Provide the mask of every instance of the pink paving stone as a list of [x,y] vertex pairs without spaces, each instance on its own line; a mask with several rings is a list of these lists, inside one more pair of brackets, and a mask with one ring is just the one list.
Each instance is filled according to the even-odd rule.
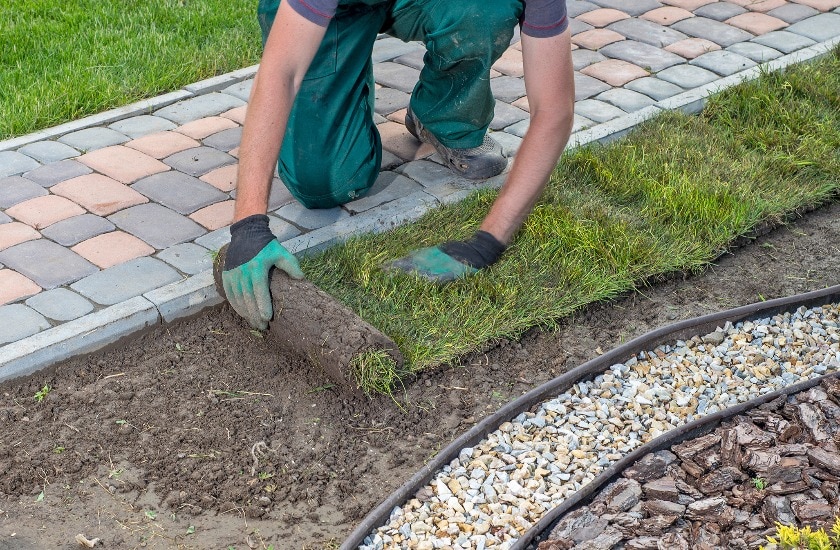
[[124,184],[101,174],[92,173],[67,180],[51,188],[53,193],[67,198],[82,206],[91,212],[100,216],[107,216],[128,207],[148,202],[148,198]]
[[526,111],[530,112],[529,104],[527,96],[523,96],[522,98],[518,99],[511,104],[516,107],[517,107]]
[[85,213],[82,207],[68,199],[57,195],[46,195],[19,203],[7,209],[6,214],[37,229],[41,229],[64,219]]
[[643,14],[641,18],[664,26],[668,26],[674,23],[690,17],[694,17],[693,13],[685,9],[673,6],[666,6],[654,9]]
[[719,1],[717,0],[662,0],[662,3],[673,6],[681,8],[691,12],[705,5]]
[[753,12],[747,12],[731,18],[725,21],[729,25],[739,28],[756,35],[760,35],[775,31],[788,26],[788,24],[784,21],[763,13]]
[[840,6],[840,0],[792,0],[793,2],[811,7],[819,11],[823,12],[827,12]]
[[429,144],[420,142],[410,134],[404,125],[396,122],[389,121],[377,125],[382,140],[383,148],[404,160],[419,160],[430,156],[435,153],[434,147]]
[[172,131],[164,131],[139,138],[126,143],[125,146],[135,149],[156,159],[160,159],[184,150],[200,146],[199,142],[183,134]]
[[597,28],[601,28],[616,22],[630,17],[627,13],[611,8],[599,8],[580,15],[575,18],[576,19]]
[[624,36],[614,31],[607,29],[592,29],[578,34],[572,37],[572,42],[583,48],[595,51],[609,44],[616,42],[626,40]]
[[232,109],[221,114],[220,116],[234,121],[241,125],[244,124],[247,107],[247,105],[243,105]]
[[10,269],[0,269],[0,305],[10,303],[37,294],[42,290],[41,287],[26,277],[17,272]]
[[495,62],[492,68],[503,74],[510,76],[520,77],[524,75],[522,54],[521,51],[510,48],[505,51],[499,60]]
[[144,177],[169,170],[170,167],[158,160],[142,152],[120,145],[116,145],[97,150],[78,157],[78,161],[103,174],[123,183],[132,183]]
[[197,140],[203,139],[208,136],[223,130],[236,127],[237,123],[227,118],[215,116],[213,117],[207,117],[190,122],[179,127],[175,131]]
[[408,109],[404,108],[387,115],[386,116],[387,119],[398,123],[403,124],[406,116],[407,110]]
[[212,185],[223,192],[229,192],[236,188],[238,164],[231,164],[211,171],[199,178],[199,179]]
[[200,224],[211,231],[224,227],[232,223],[233,220],[235,200],[228,200],[205,207],[195,212],[189,216],[192,220]]
[[0,251],[13,246],[31,240],[41,238],[41,234],[30,226],[20,222],[9,222],[11,223],[0,224]]
[[132,259],[153,254],[156,250],[137,237],[121,231],[113,231],[83,241],[71,248],[71,250],[102,269],[106,269]]
[[615,87],[620,87],[633,80],[644,77],[649,75],[648,71],[631,63],[621,60],[612,59],[595,63],[584,68],[579,72],[603,81]]
[[239,147],[235,147],[235,148],[229,151],[228,150],[228,154],[238,159],[239,157],[239,152],[240,148]]
[[721,46],[708,40],[700,38],[691,38],[676,42],[664,48],[667,51],[681,56],[687,59],[693,59],[703,54],[713,51],[720,50]]
[[726,0],[732,3],[741,6],[751,11],[764,13],[782,6],[788,2],[785,0]]

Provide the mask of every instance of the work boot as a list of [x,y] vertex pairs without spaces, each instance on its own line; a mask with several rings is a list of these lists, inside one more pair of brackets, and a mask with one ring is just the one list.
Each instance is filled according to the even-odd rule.
[[431,144],[441,156],[449,167],[460,175],[468,179],[487,179],[500,173],[507,167],[507,158],[503,155],[501,146],[486,133],[482,143],[479,147],[462,149],[446,147],[426,128],[413,113],[409,107],[406,114],[405,121],[406,128],[414,137],[423,142]]

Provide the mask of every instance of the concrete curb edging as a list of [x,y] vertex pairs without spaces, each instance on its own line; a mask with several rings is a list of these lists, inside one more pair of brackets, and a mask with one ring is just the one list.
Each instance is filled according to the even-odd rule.
[[[0,347],[0,381],[29,374],[75,355],[92,352],[153,324],[172,321],[222,303],[222,299],[215,290],[211,269],[74,320]],[[459,201],[477,189],[501,187],[506,177],[505,173],[462,190],[451,185],[417,191],[368,211],[282,242],[292,253],[302,256],[319,252],[352,237],[367,233],[380,233],[417,219],[434,207]],[[605,144],[620,138],[637,126],[664,111],[678,109],[689,114],[700,112],[709,96],[762,75],[825,55],[840,43],[838,36],[666,99],[640,110],[574,133],[570,138],[567,149],[598,143]],[[161,108],[182,100],[223,89],[253,76],[259,67],[255,65],[189,85],[180,90],[31,134],[0,142],[0,151],[15,149],[32,142],[52,138],[88,127],[106,124]]]

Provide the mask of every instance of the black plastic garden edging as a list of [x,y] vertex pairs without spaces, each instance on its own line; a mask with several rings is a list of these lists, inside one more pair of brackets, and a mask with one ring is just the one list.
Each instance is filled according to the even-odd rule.
[[[387,523],[392,510],[406,502],[432,479],[437,472],[459,455],[462,448],[474,446],[502,424],[534,406],[564,392],[579,382],[588,381],[608,370],[610,366],[623,362],[640,352],[650,350],[661,344],[709,333],[728,322],[734,323],[771,316],[803,307],[813,307],[840,301],[840,285],[802,294],[752,304],[671,324],[649,332],[607,352],[545,383],[503,406],[453,441],[366,516],[342,544],[339,550],[355,550],[372,531]],[[604,478],[601,485],[643,455],[639,451],[656,442],[666,446],[665,438],[686,439],[690,431],[701,434],[704,429],[711,429],[725,416],[751,408],[759,401],[773,395],[777,397],[785,391],[817,384],[821,378],[816,378],[727,409],[672,430],[631,453],[611,466],[586,486],[547,514],[511,546],[510,550],[523,550],[556,519],[595,491],[594,482]]]

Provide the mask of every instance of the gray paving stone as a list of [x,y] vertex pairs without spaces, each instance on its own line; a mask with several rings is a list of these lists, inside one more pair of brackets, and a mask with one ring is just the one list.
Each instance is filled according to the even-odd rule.
[[662,80],[655,77],[645,77],[633,81],[625,85],[626,88],[646,95],[657,101],[659,101],[683,92],[683,89],[676,85]]
[[195,240],[195,243],[211,251],[217,251],[221,249],[221,247],[230,242],[230,235],[229,226],[227,226],[213,231]]
[[801,35],[785,31],[774,31],[752,39],[753,42],[778,50],[784,54],[788,54],[793,52],[816,44],[814,40]]
[[63,246],[70,247],[82,241],[110,231],[115,230],[115,226],[111,222],[104,218],[90,213],[86,213],[59,221],[41,230],[43,236],[54,241]]
[[612,105],[593,99],[588,99],[575,103],[575,113],[594,121],[599,122],[605,122],[626,114],[624,111]]
[[240,145],[243,127],[238,126],[236,127],[228,129],[215,133],[201,141],[204,145],[226,152],[232,150]]
[[576,102],[596,95],[610,89],[611,86],[598,79],[576,72],[575,71],[574,76]]
[[812,7],[801,4],[792,3],[788,3],[780,7],[769,11],[767,14],[782,20],[790,24],[798,22],[802,20],[819,14],[820,12]]
[[720,45],[724,48],[738,42],[748,41],[754,37],[751,33],[712,19],[701,17],[692,17],[676,22],[670,27],[690,36],[707,39]]
[[19,152],[13,151],[0,151],[0,178],[21,174],[39,167],[41,164],[34,159]]
[[392,60],[398,63],[420,70],[422,70],[424,66],[424,57],[426,53],[426,49],[422,47],[413,51],[395,58]]
[[140,257],[98,272],[88,276],[70,285],[71,289],[79,293],[96,303],[104,305],[113,305],[141,295],[152,290],[182,279],[181,275],[174,269],[162,261],[151,257]]
[[248,101],[249,99],[254,80],[252,77],[248,79],[244,80],[227,87],[222,90],[223,93],[231,95],[243,101]]
[[40,314],[34,310],[22,304],[10,304],[12,305],[0,306],[0,345],[17,341],[37,333],[50,327],[50,323]]
[[139,192],[152,200],[172,209],[181,214],[188,215],[203,207],[228,199],[228,195],[220,191],[215,187],[196,178],[176,171],[167,171],[143,178],[131,186],[134,190]]
[[0,224],[8,223],[12,221],[12,219],[3,212],[0,211]]
[[202,227],[190,219],[175,212],[159,204],[147,203],[128,208],[111,215],[107,219],[121,229],[139,238],[155,248],[160,250],[184,242],[192,240],[206,233]]
[[74,355],[93,352],[128,335],[159,322],[159,314],[154,305],[143,298],[138,297],[52,328],[0,348],[0,381],[28,374]]
[[506,76],[499,76],[501,77],[491,78],[490,81],[491,89],[495,98],[510,103],[524,96],[525,94],[525,88],[524,79],[516,77]]
[[22,153],[44,164],[55,162],[73,157],[79,156],[81,153],[75,149],[65,144],[54,141],[43,140],[28,144],[17,150]]
[[723,76],[727,76],[750,68],[756,66],[755,62],[746,57],[730,51],[722,50],[717,50],[700,55],[691,61],[689,64],[703,68]]
[[522,138],[507,132],[494,132],[492,136],[502,147],[503,154],[507,157],[513,156],[517,153],[522,142]]
[[178,102],[158,110],[154,114],[179,124],[183,124],[205,117],[214,116],[245,104],[243,100],[228,94],[213,92]]
[[23,201],[48,194],[48,192],[41,186],[27,179],[20,176],[10,176],[12,177],[0,178],[0,208],[8,208]]
[[157,258],[166,262],[180,271],[192,275],[196,274],[208,269],[212,269],[213,257],[212,252],[201,246],[193,243],[183,243],[167,248],[156,255]]
[[743,42],[730,45],[726,50],[746,57],[758,63],[771,60],[781,56],[781,52],[769,47],[753,42]]
[[521,138],[525,138],[524,137],[530,125],[530,118],[521,121],[505,128],[505,132]]
[[297,202],[293,202],[277,210],[275,214],[281,218],[294,224],[295,225],[304,229],[313,230],[347,219],[349,216],[348,212],[339,207],[327,209],[307,209]]
[[377,63],[373,65],[374,79],[378,84],[396,89],[410,94],[419,78],[420,71],[411,67],[398,63],[386,61],[387,62]]
[[788,27],[787,31],[807,37],[818,42],[822,42],[834,37],[840,35],[840,14],[830,13],[823,13],[798,22]]
[[410,94],[391,88],[382,87],[376,90],[374,106],[375,112],[384,116],[408,107],[410,99]]
[[118,121],[108,126],[108,127],[132,138],[138,138],[150,134],[173,129],[178,127],[170,121],[160,117],[149,115],[139,115],[134,117],[129,118]]
[[747,12],[747,8],[728,2],[714,2],[705,5],[693,11],[694,15],[711,19],[722,22],[730,18]]
[[616,9],[622,11],[634,17],[636,17],[656,8],[662,7],[663,4],[655,0],[591,0],[600,7]]
[[678,65],[680,66],[671,67],[658,73],[657,77],[665,81],[669,82],[686,89],[694,88],[713,81],[717,79],[717,75],[705,69],[690,65]]
[[590,127],[596,124],[595,122],[576,113],[574,115],[572,132],[577,132]]
[[206,308],[222,303],[223,299],[216,290],[212,270],[208,269],[194,276],[170,284],[146,293],[144,297],[154,304],[165,322],[171,322],[177,319],[195,314]]
[[372,56],[373,63],[377,63],[390,60],[400,56],[414,52],[420,49],[424,49],[424,46],[416,42],[405,42],[395,37],[387,36],[374,41]]
[[381,205],[406,196],[414,192],[421,190],[422,186],[416,182],[404,176],[394,172],[381,172],[371,189],[364,196],[359,199],[347,203],[343,206],[347,211],[354,215],[377,207]]
[[499,130],[529,117],[529,113],[522,109],[501,101],[495,101],[494,117],[490,125],[490,129],[495,130]]
[[596,142],[603,144],[607,144],[623,137],[639,124],[661,113],[660,109],[654,106],[650,106],[639,111],[622,116],[613,120],[573,134],[570,140],[569,147],[574,148],[583,145]]
[[575,71],[578,71],[590,65],[608,59],[603,55],[594,51],[580,48],[572,52],[573,63]]
[[573,18],[588,12],[600,8],[597,5],[585,0],[567,0],[567,9],[568,17]]
[[669,67],[683,63],[687,60],[679,56],[648,44],[632,41],[623,41],[618,43],[613,43],[601,48],[600,52],[606,56],[611,58],[623,60],[629,62],[653,72],[657,72]]
[[190,175],[198,177],[217,168],[236,162],[235,158],[226,153],[210,147],[202,146],[181,151],[163,159],[163,162],[175,169]]
[[381,167],[379,168],[382,170],[389,170],[403,164],[403,160],[398,157],[392,153],[388,152],[387,150],[383,150],[382,153]]
[[0,252],[0,262],[19,272],[33,281],[44,289],[47,290],[73,282],[98,271],[97,267],[72,251],[47,239],[37,239],[16,245]]
[[591,30],[595,27],[582,21],[575,19],[569,19],[569,29],[572,35],[573,36],[586,31]]
[[275,210],[295,201],[294,198],[283,183],[279,178],[275,178],[270,189],[268,201],[268,210],[271,211]]
[[269,215],[269,228],[278,240],[282,242],[289,239],[296,237],[302,233],[302,231],[290,223],[282,219],[272,215]]
[[91,312],[94,308],[93,304],[86,299],[75,293],[65,288],[55,288],[55,289],[40,293],[26,300],[25,304],[46,317],[55,321],[64,322],[79,318]]
[[374,112],[373,115],[373,121],[375,125],[378,125],[388,121],[388,119],[378,113]]
[[626,112],[631,112],[636,111],[654,104],[656,102],[648,96],[638,92],[622,88],[614,88],[596,96],[594,99],[610,104]]
[[126,135],[109,128],[101,127],[92,127],[69,133],[59,138],[58,141],[83,152],[88,152],[110,146],[125,143],[131,139]]
[[[401,166],[397,171],[407,177],[419,183],[424,187],[428,187],[445,184],[459,179],[459,176],[446,167],[434,162],[427,160],[418,160],[409,162]],[[493,132],[492,137],[496,139],[505,132]]]
[[77,161],[69,159],[48,164],[24,174],[26,178],[44,187],[49,187],[66,180],[91,173],[93,170],[87,166]]
[[654,22],[636,18],[628,18],[613,23],[607,26],[608,29],[623,35],[629,39],[648,44],[657,47],[662,48],[681,40],[688,38],[685,34]]

